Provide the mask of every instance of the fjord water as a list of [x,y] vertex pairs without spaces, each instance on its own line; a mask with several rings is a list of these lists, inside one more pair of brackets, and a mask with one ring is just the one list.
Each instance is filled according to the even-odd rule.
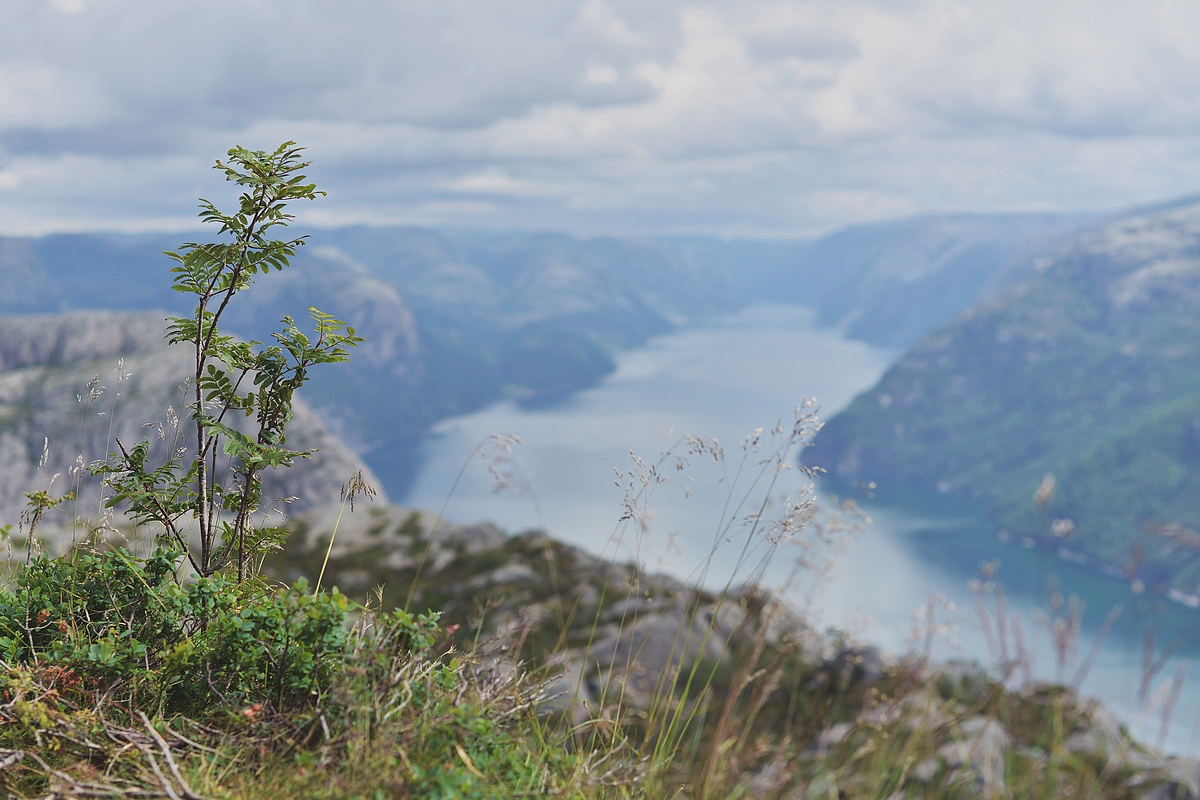
[[[755,509],[737,506],[756,474],[776,423],[790,430],[795,407],[805,397],[815,398],[827,419],[877,381],[898,353],[846,339],[836,330],[814,327],[809,309],[783,305],[752,307],[730,317],[663,336],[618,357],[618,369],[601,384],[552,409],[525,410],[512,401],[439,423],[428,444],[421,472],[406,502],[463,523],[488,519],[513,532],[537,527],[597,554],[639,559],[647,568],[717,587],[746,579],[764,556],[770,559],[763,577],[768,584],[788,585],[792,598],[819,625],[835,625],[896,654],[924,647],[928,621],[916,617],[936,596],[934,657],[996,662],[1002,644],[993,631],[990,646],[968,585],[987,561],[999,567],[993,579],[1007,590],[1009,622],[1019,620],[1035,675],[1070,680],[1086,657],[1103,618],[1117,604],[1125,609],[1100,649],[1082,687],[1111,705],[1145,742],[1156,743],[1161,732],[1161,711],[1181,660],[1200,650],[1187,644],[1157,674],[1149,691],[1151,711],[1137,697],[1142,677],[1142,631],[1153,618],[1160,649],[1200,623],[1197,611],[1132,593],[1127,584],[1036,550],[997,540],[996,529],[975,509],[935,497],[888,505],[851,490],[872,521],[841,544],[808,551],[809,562],[833,563],[823,575],[795,568],[799,548],[785,543],[773,549],[758,537],[747,558],[743,550],[747,528],[737,522]],[[641,506],[648,532],[643,537],[621,519],[634,456],[652,465],[685,434],[718,440],[726,456],[720,465],[704,454],[693,455],[683,470],[670,458],[649,502]],[[1084,601],[1083,634],[1061,675],[1050,632],[1048,590],[1053,586]],[[1185,681],[1165,742],[1170,751],[1194,751],[1200,719],[1200,680]],[[807,482],[792,469],[771,492],[775,502]],[[739,445],[761,427],[762,450]],[[1017,650],[1011,631],[1002,645],[1011,657]],[[984,598],[994,627],[995,594]],[[488,437],[519,436],[520,445]],[[818,487],[819,501],[830,507],[830,497]]]

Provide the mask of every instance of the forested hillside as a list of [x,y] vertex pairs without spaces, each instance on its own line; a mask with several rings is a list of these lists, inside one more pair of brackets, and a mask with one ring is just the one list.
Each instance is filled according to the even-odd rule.
[[[1088,556],[1099,563],[1190,595],[1200,583],[1196,529],[1200,524],[1196,478],[1200,457],[1200,207],[1195,201],[1113,220],[1077,237],[1059,256],[1041,261],[1031,279],[965,313],[924,338],[887,373],[880,383],[827,425],[807,458],[845,477],[954,493],[985,500],[1010,532]],[[1039,485],[1041,504],[1033,502]]]

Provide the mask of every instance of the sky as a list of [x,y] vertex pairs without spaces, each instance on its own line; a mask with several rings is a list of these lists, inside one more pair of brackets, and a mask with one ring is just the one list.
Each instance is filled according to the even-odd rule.
[[1200,192],[1200,4],[1190,0],[854,0],[687,2],[668,0],[346,0],[336,3],[307,0],[3,0],[0,4],[0,235],[87,230],[177,230],[193,224],[196,198],[232,196],[210,165],[233,144],[264,149],[290,139],[308,148],[312,177],[329,196],[297,211],[306,225],[409,224],[569,231],[583,235],[700,233],[731,237],[798,237],[853,224],[927,212],[1108,210]]

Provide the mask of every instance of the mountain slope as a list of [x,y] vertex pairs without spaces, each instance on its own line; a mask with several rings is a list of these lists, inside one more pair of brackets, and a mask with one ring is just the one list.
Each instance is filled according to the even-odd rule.
[[[613,369],[615,352],[692,321],[735,310],[743,301],[796,302],[818,308],[823,323],[843,325],[852,336],[887,345],[904,344],[989,290],[1029,243],[1074,225],[1073,218],[1050,215],[983,215],[918,218],[849,229],[813,242],[722,242],[695,237],[676,240],[581,239],[559,234],[440,231],[407,227],[355,227],[316,231],[288,270],[256,285],[232,308],[225,327],[247,338],[265,339],[285,313],[301,318],[310,304],[350,321],[367,339],[348,366],[316,376],[303,393],[337,434],[369,462],[394,497],[402,497],[419,469],[422,442],[434,423],[508,397],[526,406],[546,406],[594,384]],[[29,312],[61,307],[158,308],[187,313],[166,281],[168,262],[160,252],[191,236],[125,236],[80,234],[8,241],[37,292],[11,310]]]
[[[1177,541],[1144,533],[1158,525],[1200,526],[1188,485],[1200,464],[1200,448],[1193,446],[1198,415],[1194,399],[1200,392],[1200,203],[1116,220],[1081,236],[1055,260],[1048,259],[1028,282],[970,310],[920,341],[871,389],[825,427],[806,459],[845,477],[913,485],[985,499],[1005,525],[1024,535],[1049,537],[1049,521],[1058,518],[1077,522],[1069,546],[1107,564],[1125,566],[1134,543],[1141,542],[1138,570],[1195,591],[1194,580],[1178,571]],[[1030,499],[1046,473],[1058,476],[1056,492],[1041,513]]]
[[[78,489],[78,514],[95,520],[99,504],[98,483],[78,467],[106,457],[116,437],[127,444],[150,438],[159,457],[168,446],[195,446],[185,430],[176,442],[170,418],[186,415],[180,390],[192,369],[189,352],[182,346],[167,347],[163,339],[165,325],[163,313],[74,312],[60,315],[0,317],[0,523],[16,523],[26,500],[22,493],[50,487],[55,495]],[[378,481],[352,451],[330,434],[310,407],[298,401],[286,444],[293,449],[317,449],[313,458],[298,460],[295,467],[267,473],[263,495],[269,499],[299,497],[292,505],[276,504],[292,512],[337,500],[341,486],[360,468],[374,484]],[[49,514],[44,525],[54,527],[64,521]]]
[[62,304],[57,287],[38,256],[30,240],[15,238],[0,237],[0,313],[22,312],[27,313],[46,312],[58,310]]

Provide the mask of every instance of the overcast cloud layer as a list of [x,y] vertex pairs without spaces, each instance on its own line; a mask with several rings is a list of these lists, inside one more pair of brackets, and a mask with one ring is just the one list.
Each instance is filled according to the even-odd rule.
[[193,216],[195,196],[222,196],[211,161],[234,144],[265,148],[291,138],[310,148],[316,178],[331,195],[303,213],[309,223],[392,222],[569,230],[583,233],[704,232],[737,235],[792,235],[922,211],[1112,208],[1200,191],[1200,4],[1190,0],[839,0],[694,3],[644,0],[315,1],[11,0],[0,4],[0,233],[34,233],[54,230],[178,228]]

